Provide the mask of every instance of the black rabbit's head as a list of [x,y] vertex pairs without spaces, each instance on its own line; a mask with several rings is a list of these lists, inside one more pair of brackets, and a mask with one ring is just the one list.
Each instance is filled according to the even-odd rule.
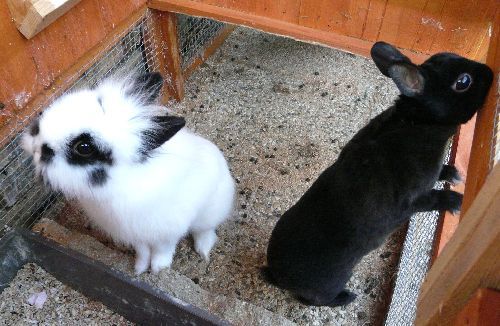
[[414,65],[409,58],[400,53],[395,47],[383,42],[376,42],[372,48],[371,55],[376,65],[383,74],[393,79],[402,94],[402,98],[410,98],[419,103],[418,109],[412,113],[424,120],[445,124],[459,124],[467,122],[483,104],[493,79],[493,72],[488,66],[451,53],[439,53],[432,56],[421,65]]

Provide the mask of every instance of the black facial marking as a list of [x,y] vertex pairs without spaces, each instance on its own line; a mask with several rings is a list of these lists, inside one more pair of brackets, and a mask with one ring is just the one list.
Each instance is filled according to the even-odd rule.
[[33,135],[33,137],[38,135],[40,131],[39,124],[39,123],[38,119],[34,121],[30,127],[29,132],[32,137]]
[[51,148],[50,148],[46,143],[42,145],[41,150],[41,155],[40,160],[45,163],[49,163],[51,161],[55,154],[54,150]]
[[142,138],[142,147],[138,150],[142,160],[148,158],[153,150],[159,147],[167,141],[177,133],[181,129],[185,126],[185,119],[181,117],[171,116],[156,116],[151,119],[154,123],[153,127],[149,129],[143,131]]
[[98,96],[97,99],[98,103],[102,108],[102,100],[101,96]]
[[111,166],[113,162],[112,157],[112,153],[110,149],[104,149],[98,146],[97,145],[93,137],[88,133],[83,133],[78,136],[74,138],[68,143],[66,152],[66,156],[69,163],[73,165],[78,165],[82,166],[86,165],[90,165],[98,163],[103,163]]
[[89,177],[90,184],[93,186],[100,186],[104,185],[108,178],[108,175],[104,168],[98,168],[91,171]]

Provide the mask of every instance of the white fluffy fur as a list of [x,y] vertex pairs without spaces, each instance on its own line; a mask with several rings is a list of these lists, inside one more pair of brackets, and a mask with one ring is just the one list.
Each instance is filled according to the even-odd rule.
[[[217,239],[215,228],[231,214],[235,192],[234,183],[223,155],[216,146],[209,141],[183,128],[169,140],[154,151],[154,155],[145,161],[140,161],[138,151],[141,141],[139,134],[152,123],[147,118],[158,111],[153,107],[144,105],[140,98],[126,97],[127,83],[109,80],[93,90],[84,90],[63,96],[44,112],[39,121],[39,134],[33,137],[26,131],[23,138],[23,148],[33,156],[36,170],[50,186],[63,192],[67,197],[76,199],[86,212],[92,223],[109,234],[115,241],[132,246],[136,252],[135,272],[139,274],[151,267],[153,273],[170,266],[177,242],[188,233],[193,234],[196,252],[208,260],[210,251]],[[103,186],[92,186],[88,179],[89,168],[68,164],[64,155],[68,140],[88,130],[99,144],[112,149],[113,165],[105,169],[109,177]],[[45,142],[57,153],[49,164],[40,163],[40,148]],[[102,108],[98,101],[99,96],[102,101]]]

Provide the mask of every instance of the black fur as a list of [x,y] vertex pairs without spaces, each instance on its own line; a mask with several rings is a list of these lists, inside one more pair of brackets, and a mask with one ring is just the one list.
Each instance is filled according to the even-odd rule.
[[151,73],[147,73],[142,75],[137,76],[131,88],[128,93],[129,96],[143,98],[146,104],[151,104],[155,102],[159,96],[163,85],[163,78],[160,73],[156,72]]
[[[112,153],[111,149],[105,149],[101,147],[96,144],[94,139],[90,133],[85,132],[70,140],[67,146],[66,153],[67,162],[73,165],[85,166],[89,165],[102,164],[111,165],[113,164]],[[75,148],[76,145],[82,142],[88,144],[93,150],[90,156],[85,156],[79,155]]]
[[[286,212],[277,223],[272,233],[267,252],[268,267],[262,272],[273,284],[289,290],[307,304],[332,306],[346,304],[353,300],[353,295],[344,289],[354,267],[365,254],[378,247],[390,233],[407,221],[412,214],[419,211],[445,209],[454,212],[460,209],[462,195],[449,190],[432,190],[439,177],[449,180],[451,171],[447,167],[442,174],[442,158],[449,138],[456,132],[458,125],[467,121],[483,104],[493,77],[492,71],[486,66],[451,54],[437,54],[419,66],[415,65],[392,46],[385,43],[376,43],[372,49],[372,57],[383,74],[391,77],[403,93],[392,107],[370,121],[368,125],[361,129],[344,148],[335,163],[323,172],[297,203]],[[470,74],[475,81],[466,92],[456,93],[451,87],[462,72]]]
[[443,165],[439,178],[439,180],[448,182],[449,183],[454,184],[460,182],[462,179],[457,169],[453,166],[447,165]]
[[101,186],[105,184],[109,176],[104,168],[100,167],[95,169],[91,171],[89,177],[89,181],[92,186]]
[[45,143],[44,143],[41,148],[41,154],[40,161],[45,163],[49,163],[51,161],[55,154],[54,150]]
[[36,118],[35,120],[31,125],[29,129],[29,131],[30,135],[34,137],[38,135],[40,131],[39,122],[38,118],[37,120]]
[[143,131],[142,138],[142,144],[139,150],[139,153],[142,159],[146,159],[151,156],[153,150],[157,148],[163,144],[176,134],[180,130],[185,126],[185,119],[181,117],[171,116],[156,116],[152,118],[153,124],[151,128]]

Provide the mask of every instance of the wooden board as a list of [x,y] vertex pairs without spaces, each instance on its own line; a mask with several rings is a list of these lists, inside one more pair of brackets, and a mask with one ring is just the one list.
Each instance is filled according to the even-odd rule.
[[170,96],[180,102],[184,95],[184,79],[181,66],[181,61],[178,41],[177,24],[177,18],[174,13],[152,10],[152,18],[154,26],[154,42],[158,45],[157,52],[155,56],[159,61],[160,72],[163,76],[165,81],[162,102],[167,102]]
[[[449,187],[453,190],[463,194],[467,180],[467,174],[472,143],[476,121],[475,115],[472,119],[465,124],[461,126],[454,138],[454,144],[453,144],[448,164],[454,165],[460,173],[463,182]],[[431,263],[437,258],[453,235],[459,223],[461,214],[453,214],[445,210],[441,215],[435,235],[434,245]]]
[[412,58],[423,59],[433,53],[443,51],[454,52],[470,58],[481,59],[488,44],[490,28],[498,2],[494,0],[471,1],[467,0],[414,0],[410,1],[398,0],[351,0],[333,1],[329,0],[287,1],[269,0],[247,1],[185,0],[149,0],[148,5],[154,9],[178,12],[190,15],[209,17],[218,20],[247,26],[307,41],[319,43],[363,55],[368,55],[372,42],[379,40],[391,42]]
[[418,302],[415,325],[451,325],[459,312],[468,300],[478,288],[485,287],[500,289],[500,261],[497,256],[500,251],[500,225],[499,221],[500,211],[500,165],[496,165],[476,198],[460,223],[455,233],[431,268],[422,286]]
[[469,179],[465,187],[464,200],[462,208],[462,212],[466,212],[484,183],[490,171],[493,152],[492,151],[492,141],[494,133],[494,123],[500,101],[500,92],[499,87],[500,79],[500,8],[497,8],[494,22],[492,29],[492,35],[487,57],[487,64],[495,71],[495,77],[486,104],[478,113],[476,121],[476,129],[472,145],[471,154],[468,171]]
[[454,322],[454,325],[459,326],[496,326],[500,325],[500,292],[492,289],[482,288],[477,290],[458,315]]
[[[217,6],[204,1],[182,0],[148,0],[148,7],[160,10],[181,13],[194,16],[205,17],[232,24],[242,25],[261,30],[267,32],[290,37],[300,40],[309,42],[318,43],[365,56],[369,56],[369,52],[373,43],[373,41],[363,39],[342,34],[335,31],[320,29],[318,24],[320,8],[310,5],[305,1],[300,2],[300,7],[298,13],[298,23],[289,22],[295,19],[287,19],[281,20],[281,16],[277,18],[268,14],[275,11],[270,10],[271,6],[266,6],[264,11],[260,13],[240,11],[231,7]],[[411,58],[416,62],[423,62],[428,56],[428,54],[422,53],[418,53],[405,49],[400,49],[403,53]],[[228,5],[234,3],[231,1],[223,4]]]
[[25,37],[29,39],[31,38],[68,11],[82,0],[61,0],[57,1],[45,0],[6,0],[14,21],[18,29]]

